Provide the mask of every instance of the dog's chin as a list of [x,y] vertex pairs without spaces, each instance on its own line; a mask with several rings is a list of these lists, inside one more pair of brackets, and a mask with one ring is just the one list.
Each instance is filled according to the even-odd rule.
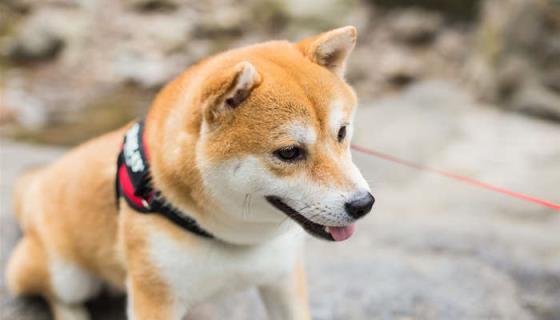
[[316,223],[308,219],[291,207],[281,200],[283,199],[276,196],[266,196],[266,200],[273,206],[284,213],[290,218],[296,222],[307,232],[313,236],[328,241],[342,241],[351,237],[354,231],[354,223],[343,227],[337,226],[327,226]]

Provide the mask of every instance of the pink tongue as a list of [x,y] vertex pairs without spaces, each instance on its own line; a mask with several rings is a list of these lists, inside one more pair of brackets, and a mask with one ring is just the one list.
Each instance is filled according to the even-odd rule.
[[341,227],[327,227],[326,231],[331,234],[331,235],[335,241],[342,241],[347,239],[351,237],[354,232],[355,228],[355,224],[352,224],[347,226]]

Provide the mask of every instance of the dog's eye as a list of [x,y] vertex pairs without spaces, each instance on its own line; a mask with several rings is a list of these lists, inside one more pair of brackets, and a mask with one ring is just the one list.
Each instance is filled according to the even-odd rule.
[[304,157],[304,150],[301,148],[297,146],[292,146],[280,149],[279,149],[274,152],[274,155],[278,158],[283,161],[289,162],[303,159]]
[[346,130],[347,132],[346,126],[342,126],[339,130],[338,135],[337,137],[339,142],[342,142],[346,136]]

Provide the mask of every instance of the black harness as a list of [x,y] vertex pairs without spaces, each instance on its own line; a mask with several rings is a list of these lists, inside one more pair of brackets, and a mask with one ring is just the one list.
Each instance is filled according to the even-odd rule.
[[118,207],[120,197],[124,197],[130,207],[139,213],[148,214],[159,214],[184,229],[199,236],[207,238],[214,238],[212,234],[201,228],[197,222],[192,218],[186,215],[170,205],[159,191],[153,188],[149,171],[149,156],[147,146],[144,140],[144,120],[140,120],[131,127],[127,132],[117,161],[116,188],[117,205]]

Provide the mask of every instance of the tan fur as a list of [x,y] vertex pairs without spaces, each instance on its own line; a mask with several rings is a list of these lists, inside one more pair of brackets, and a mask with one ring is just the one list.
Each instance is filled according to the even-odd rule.
[[[305,164],[288,167],[261,160],[278,177],[287,177],[306,170],[319,183],[333,183],[345,187],[350,184],[325,149],[340,155],[348,146],[337,143],[328,125],[328,111],[334,98],[340,100],[348,117],[356,103],[355,92],[340,78],[347,52],[340,50],[340,43],[331,41],[335,35],[348,34],[344,44],[351,50],[355,41],[356,29],[348,27],[296,43],[276,41],[226,52],[200,62],[169,83],[157,96],[146,119],[146,132],[153,181],[171,203],[189,213],[203,225],[210,222],[216,203],[202,183],[202,174],[196,163],[196,148],[200,148],[212,163],[252,154],[269,154],[276,149],[294,143],[279,130],[279,124],[304,119],[318,134],[318,143],[309,151],[314,160]],[[7,274],[10,291],[15,295],[37,294],[58,299],[51,285],[52,273],[48,266],[56,259],[71,262],[114,287],[128,290],[135,296],[131,311],[137,319],[164,319],[172,317],[169,306],[173,298],[157,267],[150,258],[147,240],[151,230],[158,230],[186,246],[196,246],[198,239],[158,215],[141,215],[128,208],[125,202],[121,200],[119,213],[115,202],[114,185],[117,157],[127,126],[85,143],[52,164],[22,177],[16,189],[16,214],[25,233],[11,257]],[[248,86],[234,98],[242,102],[233,115],[223,105],[234,89],[234,85],[249,64],[257,70]],[[296,264],[292,278],[301,304],[306,305],[303,265]],[[202,125],[212,128],[211,141],[199,147]],[[306,306],[303,318],[310,318]]]
[[307,301],[308,298],[307,291],[304,266],[302,259],[294,266],[294,275],[295,285],[297,292],[297,297],[300,301],[301,305],[305,305],[305,309],[303,310],[304,318],[311,318],[309,312]]
[[175,227],[168,221],[155,216],[141,217],[135,212],[127,207],[125,201],[123,199],[120,204],[123,208],[119,214],[121,215],[121,226],[120,230],[123,239],[126,239],[123,245],[126,256],[129,284],[134,292],[134,303],[132,307],[133,314],[141,314],[146,319],[170,319],[169,311],[166,307],[170,302],[172,298],[165,284],[159,276],[158,270],[151,262],[148,256],[145,237],[147,230],[146,226],[155,224],[159,228],[163,229],[170,234],[176,237],[181,237],[184,231]]
[[14,188],[14,210],[16,217],[19,221],[22,228],[25,230],[27,225],[27,220],[23,213],[27,211],[24,208],[24,195],[27,188],[31,186],[31,185],[41,168],[34,168],[27,171],[19,178]]
[[44,294],[50,292],[48,281],[48,268],[45,253],[35,235],[27,234],[17,245],[14,251],[7,267],[7,283],[9,291],[16,295],[35,294]]

